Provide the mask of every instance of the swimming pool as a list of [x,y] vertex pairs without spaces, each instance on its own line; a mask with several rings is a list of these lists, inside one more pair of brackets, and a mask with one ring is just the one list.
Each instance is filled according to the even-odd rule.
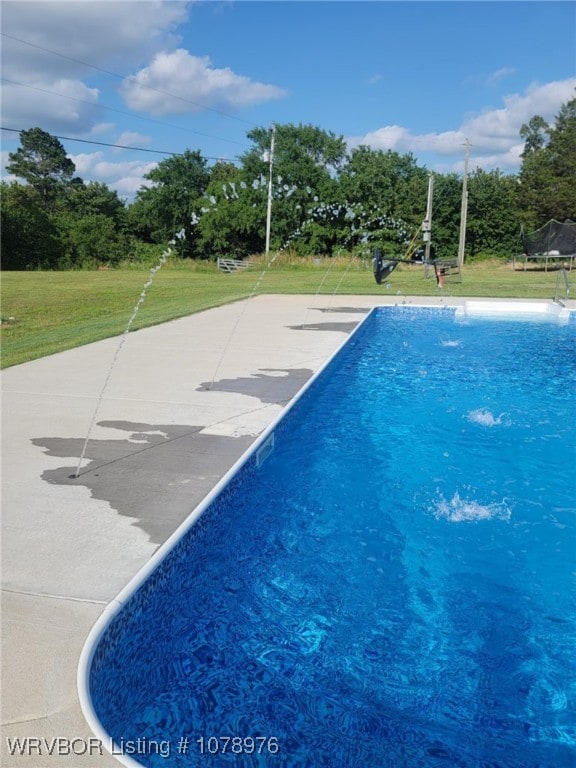
[[130,590],[111,606],[84,658],[88,689],[83,702],[90,723],[113,738],[112,751],[126,763],[159,766],[231,765],[330,768],[378,766],[460,766],[464,768],[565,768],[576,761],[576,660],[574,439],[575,323],[505,321],[456,316],[455,311],[390,306],[374,312],[202,510],[202,514],[131,596]]

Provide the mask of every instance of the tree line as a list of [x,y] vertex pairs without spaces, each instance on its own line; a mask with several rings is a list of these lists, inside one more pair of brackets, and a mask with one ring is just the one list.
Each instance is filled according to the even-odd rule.
[[[1,183],[2,268],[12,270],[86,268],[153,261],[171,240],[177,257],[188,259],[244,258],[264,251],[269,178],[270,129],[255,128],[246,135],[252,145],[235,163],[219,161],[211,166],[197,149],[168,157],[147,174],[133,201],[128,204],[103,183],[82,180],[58,139],[37,127],[20,132],[20,147],[8,157],[7,171],[19,180]],[[343,137],[312,125],[276,125],[272,185],[271,249],[289,248],[301,255],[368,254],[377,245],[388,255],[402,257],[408,242],[417,235],[426,210],[429,173],[412,155],[360,146],[349,151]],[[520,230],[533,231],[550,220],[576,219],[576,98],[563,105],[551,126],[538,114],[519,130],[524,144],[520,171],[515,175],[475,168],[468,177],[466,259],[507,258],[521,249]],[[453,173],[435,174],[432,236],[433,254],[440,259],[456,255],[463,180]]]

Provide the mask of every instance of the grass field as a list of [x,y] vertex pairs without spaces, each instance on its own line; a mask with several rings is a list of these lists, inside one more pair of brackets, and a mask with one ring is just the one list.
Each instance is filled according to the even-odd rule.
[[[429,296],[435,295],[510,298],[553,298],[558,272],[531,267],[526,271],[513,269],[511,264],[491,263],[464,266],[461,284],[448,277],[444,289],[437,288],[435,277],[425,279],[423,266],[401,266],[381,286],[375,283],[369,263],[347,258],[298,260],[280,257],[269,266],[263,258],[254,260],[250,268],[233,274],[221,273],[214,265],[187,263],[168,263],[156,274],[130,330],[153,325],[257,294],[275,294],[374,295],[375,300],[384,295]],[[2,347],[2,368],[123,333],[150,273],[146,269],[128,268],[115,270],[54,272],[3,272],[1,285]]]

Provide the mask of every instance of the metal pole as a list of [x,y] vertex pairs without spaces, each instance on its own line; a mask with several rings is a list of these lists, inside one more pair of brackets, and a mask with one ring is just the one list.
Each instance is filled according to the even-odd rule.
[[464,170],[462,194],[460,230],[458,254],[458,264],[461,268],[464,262],[467,212],[467,204],[468,198],[467,185],[468,167],[470,147],[470,143],[468,139],[466,139],[465,146],[465,153]]
[[431,238],[432,216],[432,204],[434,180],[433,174],[429,174],[429,178],[427,204],[426,217],[422,225],[423,237],[425,244],[425,263],[427,264],[430,260]]
[[267,211],[266,234],[266,248],[265,252],[268,256],[270,249],[271,216],[272,202],[272,177],[273,171],[274,151],[276,126],[273,123],[271,131],[271,144],[269,156],[269,175],[268,198]]

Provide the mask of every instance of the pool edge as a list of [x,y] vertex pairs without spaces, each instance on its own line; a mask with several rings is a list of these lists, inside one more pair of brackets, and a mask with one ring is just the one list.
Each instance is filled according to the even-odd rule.
[[[93,658],[101,638],[116,615],[187,533],[226,486],[274,434],[276,428],[348,343],[360,330],[368,320],[382,305],[373,306],[353,330],[343,340],[318,369],[249,447],[230,468],[200,503],[192,510],[190,514],[173,532],[140,569],[107,605],[91,629],[85,641],[79,658],[76,681],[80,707],[88,725],[107,751],[121,764],[131,768],[142,768],[142,764],[121,751],[101,723],[95,711],[90,693],[89,677]],[[446,309],[454,310],[454,307],[434,307],[439,310]]]

